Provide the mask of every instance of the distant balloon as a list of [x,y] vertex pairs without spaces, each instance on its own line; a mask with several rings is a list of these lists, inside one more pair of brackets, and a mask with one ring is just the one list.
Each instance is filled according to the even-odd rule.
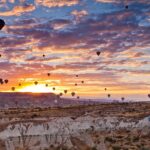
[[4,79],[0,78],[0,84],[3,84],[3,80]]
[[99,56],[101,53],[102,52],[98,51],[95,53]]
[[72,92],[71,95],[74,96],[75,96],[75,92]]
[[125,8],[128,9],[128,5],[126,5]]
[[148,94],[149,99],[150,98],[150,94]]
[[17,84],[20,86],[21,86],[21,83]]
[[77,86],[77,83],[75,83],[75,86]]
[[33,83],[36,85],[39,83],[36,81]]
[[111,96],[110,94],[107,95],[109,99]]
[[11,90],[14,91],[15,91],[15,87],[12,87]]
[[46,74],[49,76],[52,74],[48,73]]
[[80,99],[79,95],[78,97],[77,95],[77,99]]
[[43,54],[43,57],[45,57],[45,54]]
[[120,99],[123,101],[126,99],[123,97]]
[[59,96],[63,96],[63,93],[60,93]]
[[55,90],[55,87],[53,87],[53,90]]
[[0,58],[2,56],[0,53]]
[[0,31],[5,25],[5,24],[4,20],[0,19]]
[[82,85],[84,82],[85,81],[81,81]]
[[48,84],[45,84],[46,87],[48,87]]
[[76,75],[77,78],[79,75]]
[[64,90],[64,93],[67,94],[67,90]]
[[8,83],[8,79],[6,79],[3,81],[7,84]]

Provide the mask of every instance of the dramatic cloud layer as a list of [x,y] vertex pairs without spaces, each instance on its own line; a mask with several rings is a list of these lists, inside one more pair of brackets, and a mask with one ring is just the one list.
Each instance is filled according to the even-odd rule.
[[[76,91],[80,96],[107,97],[107,92],[103,90],[106,86],[109,90],[107,91],[115,97],[125,96],[130,99],[134,95],[139,94],[143,96],[140,98],[145,100],[150,89],[150,16],[150,0],[132,0],[134,1],[127,0],[123,1],[115,0],[88,0],[84,1],[74,0],[36,0],[26,1],[22,0],[18,1],[13,0],[5,1],[4,0],[0,2],[0,18],[5,19],[6,25],[0,33],[0,45],[1,49],[0,68],[1,74],[0,78],[7,78],[11,81],[6,85],[1,85],[1,91],[9,91],[13,85],[18,91],[25,86],[28,86],[34,83],[34,81],[39,81],[40,84],[48,83],[50,87],[54,86],[59,90],[55,92],[63,91],[65,89],[72,91]],[[96,52],[101,50],[101,55],[97,57]],[[52,73],[50,77],[46,76],[48,72]],[[17,87],[21,81],[23,87]],[[74,77],[77,73],[79,77]],[[81,84],[82,79],[85,83]],[[128,9],[124,6],[128,5]],[[78,86],[74,85],[78,82]]]

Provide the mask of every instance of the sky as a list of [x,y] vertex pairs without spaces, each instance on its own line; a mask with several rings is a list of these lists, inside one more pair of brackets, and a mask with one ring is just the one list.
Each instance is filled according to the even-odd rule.
[[[111,99],[120,99],[122,96],[129,100],[148,100],[147,94],[150,93],[150,0],[0,0],[0,18],[5,20],[6,25],[0,32],[0,52],[1,56],[0,61],[0,78],[9,79],[9,83],[7,84],[0,85],[0,91],[3,92],[11,91],[11,87],[15,87],[15,92],[22,92],[26,91],[35,92],[53,92],[52,87],[56,88],[55,93],[63,92],[66,88],[69,93],[65,96],[70,96],[70,93],[74,91],[79,97],[94,98],[107,98],[107,94],[111,94]],[[97,50],[101,52],[100,56],[96,55]],[[38,81],[38,85],[34,85],[34,81]],[[51,75],[47,77],[47,73],[51,73]],[[80,83],[83,79],[84,84]],[[128,9],[124,8],[128,5]],[[48,87],[44,86],[48,83]],[[104,88],[108,88],[105,92]]]

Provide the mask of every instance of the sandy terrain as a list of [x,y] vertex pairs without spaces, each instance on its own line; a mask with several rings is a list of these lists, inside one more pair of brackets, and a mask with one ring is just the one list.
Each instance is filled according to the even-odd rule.
[[150,150],[150,103],[146,102],[140,103],[124,103],[102,104],[84,106],[78,105],[70,107],[65,107],[61,108],[56,107],[52,108],[30,108],[26,109],[21,108],[4,110],[0,110],[0,150],[51,150],[60,149],[67,150],[65,149],[76,150]]

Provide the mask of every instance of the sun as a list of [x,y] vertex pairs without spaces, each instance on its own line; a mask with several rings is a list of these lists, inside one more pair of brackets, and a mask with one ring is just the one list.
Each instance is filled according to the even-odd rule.
[[40,84],[36,85],[29,85],[18,90],[18,92],[26,92],[39,93],[47,93],[52,92],[52,89],[50,87],[46,87],[45,84]]

